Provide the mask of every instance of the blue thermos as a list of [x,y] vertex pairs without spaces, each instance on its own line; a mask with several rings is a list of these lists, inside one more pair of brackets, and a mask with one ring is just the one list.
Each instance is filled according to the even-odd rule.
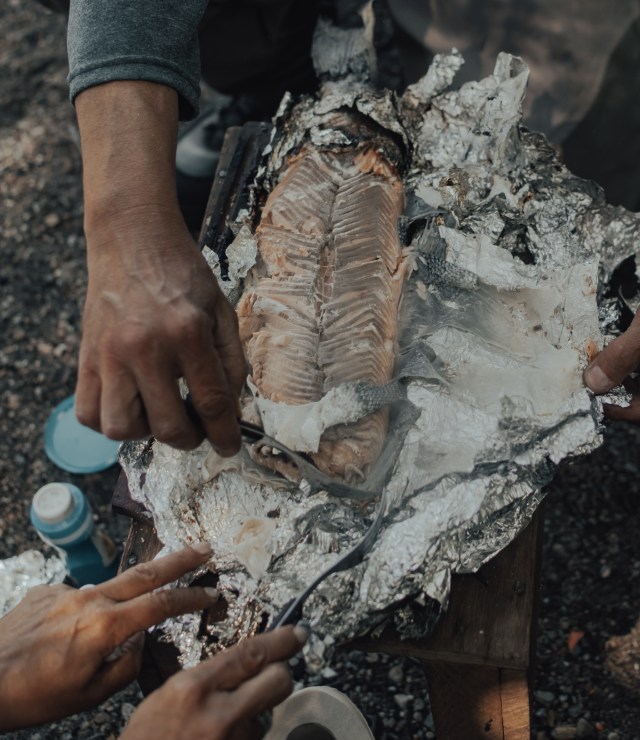
[[65,558],[69,575],[80,586],[100,583],[116,575],[118,566],[117,549],[112,540],[103,532],[94,526],[92,511],[84,494],[74,484],[55,482],[46,485],[37,491],[32,501],[30,513],[31,521],[43,540],[57,549]]

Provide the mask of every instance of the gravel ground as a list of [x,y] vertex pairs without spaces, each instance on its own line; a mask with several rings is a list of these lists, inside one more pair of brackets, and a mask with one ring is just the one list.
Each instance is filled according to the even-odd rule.
[[[100,519],[120,542],[127,526],[111,517],[108,501],[118,472],[114,469],[100,475],[79,477],[64,474],[44,457],[42,427],[52,407],[73,391],[82,302],[86,283],[82,230],[80,163],[73,113],[67,100],[64,20],[42,10],[33,0],[3,0],[0,4],[0,67],[3,71],[0,81],[0,352],[0,557],[8,557],[41,544],[28,524],[28,504],[34,491],[48,481],[64,479],[77,483],[89,496]],[[640,738],[640,703],[638,695],[618,684],[604,666],[604,644],[612,636],[628,633],[638,617],[640,598],[640,548],[638,544],[640,477],[640,429],[618,426],[608,431],[604,448],[560,471],[547,497],[543,573],[534,703],[535,738],[601,737],[610,740]],[[435,738],[422,669],[417,661],[372,654],[351,653],[341,656],[322,677],[322,682],[343,689],[363,710],[377,738]],[[29,732],[6,735],[17,738],[115,738],[141,697],[132,686],[93,711]],[[294,677],[304,681],[303,667],[295,665]]]

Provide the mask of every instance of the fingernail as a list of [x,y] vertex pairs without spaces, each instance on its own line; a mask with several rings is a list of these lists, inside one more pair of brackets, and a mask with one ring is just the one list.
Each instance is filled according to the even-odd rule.
[[207,555],[207,556],[212,554],[212,549],[211,545],[207,542],[200,542],[191,545],[191,548],[198,553],[204,556]]
[[205,592],[212,600],[217,601],[219,597],[219,592],[216,588],[210,587],[204,587]]
[[592,364],[584,371],[584,383],[595,393],[603,393],[611,389],[615,384],[604,372],[598,364]]
[[293,630],[294,635],[300,643],[301,646],[307,642],[308,638],[308,633],[306,629],[300,625],[296,625]]

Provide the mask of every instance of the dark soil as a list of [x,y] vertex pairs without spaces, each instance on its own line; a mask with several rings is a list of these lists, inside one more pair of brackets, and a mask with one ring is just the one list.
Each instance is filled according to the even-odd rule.
[[[55,480],[72,480],[88,494],[99,516],[120,542],[127,526],[110,515],[109,501],[117,470],[94,476],[70,476],[49,462],[43,451],[42,430],[52,406],[73,392],[82,303],[86,285],[82,229],[81,168],[73,111],[67,99],[64,19],[45,11],[32,0],[5,0],[0,5],[0,203],[0,512],[0,557],[10,557],[30,548],[44,548],[27,521],[30,497],[42,484]],[[640,613],[640,511],[640,429],[620,426],[609,430],[604,448],[560,471],[547,497],[543,572],[534,703],[534,738],[563,737],[640,738],[640,699],[617,683],[603,666],[606,639],[629,631]],[[415,661],[351,653],[340,658],[322,680],[347,692],[366,714],[377,738],[435,738],[420,665]],[[101,738],[117,735],[140,698],[133,686],[93,711],[35,731],[12,735],[35,738]],[[581,631],[584,635],[570,651],[568,637]]]

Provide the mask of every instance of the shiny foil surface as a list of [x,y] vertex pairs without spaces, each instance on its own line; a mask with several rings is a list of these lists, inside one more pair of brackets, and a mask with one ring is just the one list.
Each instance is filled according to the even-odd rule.
[[[342,386],[307,410],[320,425],[303,431],[306,416],[293,406],[256,402],[248,388],[244,404],[257,403],[266,432],[303,451],[317,444],[317,429],[360,417],[392,399],[387,444],[364,487],[389,491],[390,502],[384,526],[371,553],[362,565],[325,580],[307,602],[303,617],[313,634],[305,653],[311,668],[321,668],[333,646],[392,622],[402,635],[416,637],[427,633],[447,601],[452,573],[474,570],[502,549],[527,525],[560,461],[592,451],[601,443],[602,402],[584,388],[581,377],[589,358],[617,326],[620,305],[609,284],[620,264],[639,265],[634,245],[638,216],[606,205],[599,187],[571,176],[544,137],[521,128],[521,112],[528,72],[522,60],[501,53],[491,76],[455,89],[451,84],[463,60],[458,54],[436,57],[427,75],[399,98],[367,83],[372,74],[367,29],[344,57],[326,51],[321,28],[317,45],[322,84],[318,98],[283,102],[255,190],[270,191],[288,156],[306,142],[321,147],[349,147],[352,142],[327,122],[336,110],[357,111],[404,151],[407,209],[399,228],[414,268],[404,288],[396,379],[382,389]],[[287,602],[364,535],[375,506],[342,500],[328,491],[312,494],[254,463],[245,448],[234,459],[220,459],[206,441],[193,452],[179,452],[155,441],[150,456],[142,444],[126,444],[121,455],[132,495],[149,509],[166,551],[204,539],[212,544],[219,589],[229,609],[225,621],[207,627],[210,637],[198,638],[198,619],[173,620],[163,626],[165,638],[177,642],[185,665],[256,632]],[[234,301],[242,293],[242,282],[257,255],[249,218],[236,224],[237,240],[229,247],[230,277],[222,285]]]

